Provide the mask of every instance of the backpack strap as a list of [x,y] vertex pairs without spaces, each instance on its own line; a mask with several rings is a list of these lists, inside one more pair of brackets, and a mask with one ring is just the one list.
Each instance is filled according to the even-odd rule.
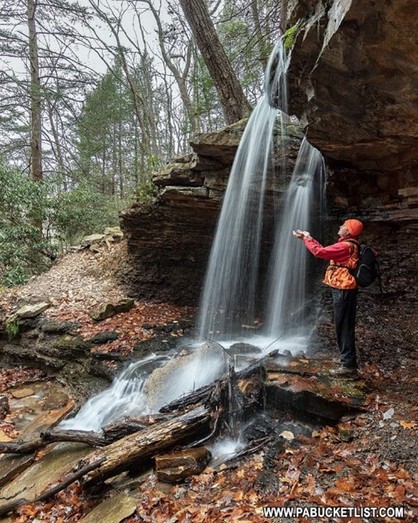
[[350,259],[352,256],[354,252],[357,256],[357,260],[356,265],[354,268],[349,268],[349,272],[355,271],[359,263],[360,257],[360,245],[358,241],[353,239],[348,239],[343,241],[349,244],[350,244],[356,248],[353,251],[350,247]]

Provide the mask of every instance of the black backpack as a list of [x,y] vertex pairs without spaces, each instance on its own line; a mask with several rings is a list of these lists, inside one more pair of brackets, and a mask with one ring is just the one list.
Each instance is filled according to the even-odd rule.
[[350,272],[354,277],[357,283],[361,287],[368,287],[378,278],[380,289],[382,293],[382,290],[379,269],[379,264],[376,253],[373,249],[364,244],[359,244],[358,242],[348,240],[352,243],[357,245],[359,250],[359,258],[357,266],[353,269],[350,269]]

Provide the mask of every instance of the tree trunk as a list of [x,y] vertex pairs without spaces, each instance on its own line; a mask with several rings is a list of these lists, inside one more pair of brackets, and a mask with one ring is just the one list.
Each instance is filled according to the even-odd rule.
[[195,41],[205,62],[215,86],[218,92],[226,123],[230,124],[242,119],[249,112],[251,108],[220,41],[208,10],[205,0],[180,0],[180,4],[187,20],[191,28]]
[[187,78],[190,62],[192,48],[190,42],[189,44],[185,54],[186,54],[184,71],[181,72],[170,57],[169,53],[166,49],[166,45],[164,39],[164,32],[159,13],[150,0],[144,0],[146,4],[150,7],[157,25],[158,31],[159,44],[164,61],[172,73],[177,84],[182,101],[192,130],[192,134],[196,135],[201,131],[200,126],[200,119],[195,113],[193,102],[189,94],[189,91],[187,83]]
[[258,0],[251,0],[251,8],[253,21],[254,23],[256,44],[259,50],[260,61],[264,70],[266,69],[268,62],[269,55],[267,47],[268,47],[268,36],[263,33],[260,20],[259,13],[259,7]]
[[31,177],[35,180],[42,180],[43,176],[42,171],[42,152],[41,148],[42,126],[41,118],[42,114],[41,101],[41,86],[39,74],[39,63],[36,24],[35,16],[37,4],[35,0],[27,0],[28,29],[29,31],[29,50],[30,72],[30,96],[31,118],[31,128],[30,151],[31,158],[30,163],[30,169]]

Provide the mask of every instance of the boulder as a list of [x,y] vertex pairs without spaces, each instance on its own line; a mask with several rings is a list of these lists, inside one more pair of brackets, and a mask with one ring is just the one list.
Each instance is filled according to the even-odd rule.
[[125,299],[119,301],[116,303],[108,303],[104,304],[98,309],[92,312],[91,313],[91,317],[96,321],[101,321],[122,312],[128,312],[134,305],[134,299]]
[[106,239],[116,241],[123,239],[123,233],[120,227],[106,227],[104,233],[106,237]]
[[25,305],[18,309],[14,316],[19,318],[26,319],[34,318],[38,316],[46,310],[50,305],[48,302],[39,302],[41,303],[29,304]]
[[86,236],[82,239],[81,246],[82,247],[89,247],[93,245],[99,244],[103,241],[105,240],[105,234],[92,234],[87,236]]

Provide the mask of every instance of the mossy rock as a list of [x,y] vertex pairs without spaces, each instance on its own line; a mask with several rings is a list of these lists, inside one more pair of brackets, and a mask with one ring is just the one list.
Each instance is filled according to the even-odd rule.
[[134,299],[126,299],[122,300],[115,304],[109,303],[102,305],[99,309],[92,312],[91,317],[96,321],[102,321],[119,313],[128,312],[134,305]]
[[67,354],[77,354],[84,353],[90,350],[91,345],[79,336],[73,336],[66,334],[56,340],[51,344],[51,348],[55,350],[60,352],[62,355]]
[[89,338],[88,342],[95,345],[107,344],[106,343],[117,340],[119,336],[120,335],[116,332],[103,332],[93,336],[90,340]]
[[46,320],[41,323],[39,327],[42,331],[46,333],[57,334],[63,334],[75,329],[81,325],[78,323],[67,321],[62,321],[60,322],[52,320]]

